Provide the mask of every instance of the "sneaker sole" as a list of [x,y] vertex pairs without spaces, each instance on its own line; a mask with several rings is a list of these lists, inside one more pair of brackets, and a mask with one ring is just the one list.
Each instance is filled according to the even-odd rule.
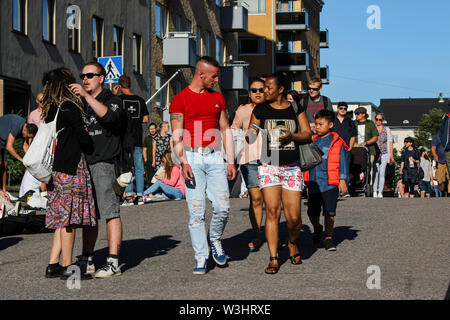
[[193,271],[193,274],[196,275],[202,275],[206,274],[206,271]]
[[122,275],[121,274],[121,272],[116,272],[116,273],[108,275],[95,275],[94,277],[98,279],[108,278],[118,276]]
[[218,261],[214,256],[215,255],[212,255],[213,259],[218,265],[222,266],[226,264],[227,262],[226,258],[224,262],[222,262]]

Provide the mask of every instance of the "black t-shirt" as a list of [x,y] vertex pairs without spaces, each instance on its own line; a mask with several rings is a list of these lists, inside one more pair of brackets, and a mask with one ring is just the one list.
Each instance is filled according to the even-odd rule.
[[126,95],[124,94],[119,96],[123,102],[123,110],[127,112],[130,126],[129,131],[134,138],[135,146],[139,147],[143,147],[143,142],[142,135],[143,137],[142,126],[142,121],[144,116],[149,115],[144,99],[136,95]]
[[98,162],[107,162],[112,163],[116,157],[120,154],[121,148],[121,143],[120,139],[121,129],[122,109],[119,107],[122,102],[120,98],[116,96],[108,89],[103,89],[101,93],[95,98],[108,108],[108,109],[105,115],[101,118],[97,115],[85,100],[85,113],[83,117],[84,122],[92,139],[93,145],[93,151],[86,154],[88,164],[94,164]]
[[279,141],[280,129],[286,129],[293,133],[299,132],[299,127],[297,117],[299,114],[305,111],[304,107],[300,106],[296,114],[292,105],[285,109],[275,109],[265,102],[255,106],[253,113],[258,120],[260,120],[260,127],[264,130],[263,137],[265,141],[261,155],[261,162],[265,163],[269,163],[273,165],[298,165],[299,155],[298,143],[291,141],[288,143],[283,143]]

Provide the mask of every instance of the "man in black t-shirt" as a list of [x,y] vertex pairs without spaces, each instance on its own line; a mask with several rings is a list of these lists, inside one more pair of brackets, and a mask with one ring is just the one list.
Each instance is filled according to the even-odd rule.
[[301,105],[306,109],[306,113],[312,132],[315,133],[315,115],[321,110],[325,109],[333,111],[332,105],[330,100],[328,97],[321,95],[322,83],[321,79],[317,78],[312,78],[308,83],[308,95],[301,99]]
[[[147,123],[149,120],[149,114],[144,99],[130,91],[131,83],[129,76],[123,75],[119,79],[119,85],[113,88],[113,93],[117,95],[119,88],[123,94],[119,96],[123,102],[123,109],[127,116],[127,120],[124,139],[122,141],[124,149],[130,152],[129,157],[133,159],[137,199],[139,204],[144,204],[143,196],[144,186],[144,178],[143,143],[142,135],[143,137],[142,123]],[[125,190],[125,195],[126,197],[122,205],[134,205],[134,183],[130,183]]]

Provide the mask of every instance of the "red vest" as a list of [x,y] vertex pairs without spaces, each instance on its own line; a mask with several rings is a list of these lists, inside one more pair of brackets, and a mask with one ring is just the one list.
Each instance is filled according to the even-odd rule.
[[[332,134],[333,138],[327,153],[327,162],[328,180],[328,184],[338,186],[339,184],[339,176],[340,154],[341,147],[343,144],[346,151],[349,148],[342,138],[338,134],[334,132],[329,132]],[[304,182],[307,183],[309,182],[309,170],[304,173]],[[317,140],[318,136],[319,135],[315,135],[312,139],[313,142]]]

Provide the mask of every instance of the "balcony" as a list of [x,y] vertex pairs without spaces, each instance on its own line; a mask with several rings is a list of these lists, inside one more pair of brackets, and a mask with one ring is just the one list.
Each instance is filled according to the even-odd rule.
[[293,52],[287,51],[288,52],[281,51],[276,52],[276,71],[305,71],[309,70],[309,55],[306,50],[302,50],[298,52]]
[[169,32],[163,40],[163,65],[168,66],[191,67],[195,67],[197,60],[196,47],[195,36],[189,32]]
[[320,70],[320,77],[322,81],[323,84],[330,84],[329,77],[329,67],[327,64],[325,67],[321,67]]
[[329,48],[329,34],[328,29],[327,29],[320,31],[320,48]]
[[293,30],[309,30],[308,16],[308,12],[304,9],[300,10],[286,10],[278,9],[276,15],[276,27],[275,27],[277,31],[284,30],[290,31]]
[[224,7],[221,7],[221,29],[225,31],[232,32],[248,32],[248,12],[247,8],[243,7],[239,1],[227,1]]
[[221,67],[220,74],[220,84],[222,90],[248,90],[248,63],[244,61],[234,61],[229,63],[225,66]]

